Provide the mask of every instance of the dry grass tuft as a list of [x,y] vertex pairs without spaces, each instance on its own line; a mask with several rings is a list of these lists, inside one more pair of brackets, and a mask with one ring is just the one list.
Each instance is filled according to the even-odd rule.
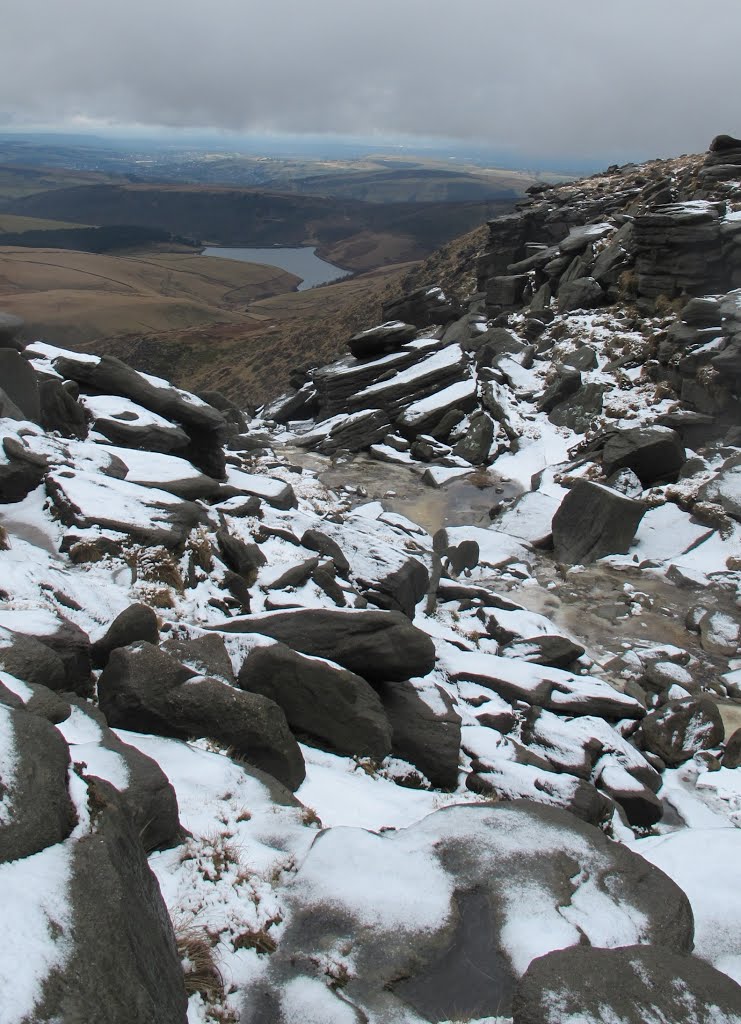
[[225,994],[223,978],[214,958],[212,940],[208,933],[191,925],[175,924],[175,934],[178,952],[183,965],[185,989],[188,996],[198,993],[208,1002],[223,1001]]

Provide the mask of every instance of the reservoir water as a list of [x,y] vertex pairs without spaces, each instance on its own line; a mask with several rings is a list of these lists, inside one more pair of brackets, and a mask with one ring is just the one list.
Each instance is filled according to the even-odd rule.
[[344,277],[348,272],[325,261],[316,256],[316,249],[312,247],[269,247],[257,248],[208,246],[201,251],[203,255],[261,264],[278,267],[301,278],[303,282],[297,287],[300,291]]

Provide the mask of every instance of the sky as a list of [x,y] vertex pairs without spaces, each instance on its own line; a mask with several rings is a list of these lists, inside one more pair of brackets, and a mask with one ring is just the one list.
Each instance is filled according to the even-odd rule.
[[634,159],[703,151],[716,133],[741,134],[741,0],[506,0],[183,0],[13,0],[4,7],[0,69],[0,127],[27,128],[42,125],[70,130],[144,126],[236,132],[338,134],[384,138],[423,135],[482,141],[515,157]]

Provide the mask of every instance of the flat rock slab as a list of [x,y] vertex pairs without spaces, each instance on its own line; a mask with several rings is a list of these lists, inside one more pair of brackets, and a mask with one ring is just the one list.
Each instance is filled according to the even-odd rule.
[[[409,828],[380,835],[356,828],[336,827],[320,833],[284,894],[288,913],[285,933],[264,972],[246,988],[242,1024],[282,1024],[316,1017],[318,1005],[325,1021],[384,1020],[438,1021],[508,1014],[517,981],[533,960],[556,948],[586,944],[609,947],[651,943],[677,953],[688,953],[692,944],[692,914],[684,893],[662,872],[648,869],[644,860],[566,812],[522,802],[504,806],[456,805],[434,813]],[[325,971],[343,980],[341,986],[327,986]]]
[[202,513],[196,505],[157,488],[140,486],[129,482],[82,471],[61,470],[47,475],[47,490],[63,522],[67,525],[84,529],[95,526],[127,534],[141,544],[173,548],[182,543],[201,518]]
[[353,610],[298,609],[294,611],[274,612],[228,620],[209,628],[223,632],[240,633],[258,633],[280,641],[301,653],[331,660],[370,681],[403,680],[427,675],[435,665],[434,644],[429,636],[417,628],[400,612]]
[[665,1024],[736,1024],[741,1018],[741,988],[733,980],[697,958],[677,955],[654,946],[635,945],[619,949],[598,949],[580,946],[557,950],[533,961],[517,988],[513,1008],[513,1024],[561,1024],[565,1021],[577,1021],[592,1024],[613,1021],[623,1024],[646,1024],[650,1021]]
[[519,700],[564,714],[575,715],[594,715],[611,719],[640,718],[645,714],[645,709],[635,698],[621,692],[595,676],[578,675],[560,669],[504,657],[477,652],[446,653],[442,662],[452,680],[478,683],[510,701]]
[[372,328],[364,330],[352,336],[347,343],[352,355],[359,359],[372,358],[396,349],[416,336],[418,330],[416,326],[397,320],[387,322]]
[[227,425],[222,413],[195,396],[179,389],[166,380],[138,372],[112,356],[93,357],[67,353],[53,359],[54,369],[62,376],[90,386],[104,394],[123,396],[166,418],[175,420],[187,426],[211,432],[222,432]]
[[129,448],[112,446],[101,446],[113,457],[119,459],[127,469],[125,480],[145,487],[158,488],[183,499],[191,501],[214,498],[222,492],[222,483],[196,469],[188,460],[168,454],[149,451],[134,451]]
[[140,405],[120,396],[82,396],[81,404],[92,420],[94,429],[115,444],[151,452],[168,453],[186,448],[190,440],[187,433],[179,426]]

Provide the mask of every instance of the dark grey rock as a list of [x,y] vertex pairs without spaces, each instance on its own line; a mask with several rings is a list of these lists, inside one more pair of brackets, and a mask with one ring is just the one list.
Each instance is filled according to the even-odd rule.
[[566,426],[579,433],[585,433],[602,410],[604,393],[607,389],[606,384],[595,382],[585,384],[572,396],[553,408],[549,415],[549,421],[558,426]]
[[231,569],[242,577],[248,586],[252,586],[257,578],[259,568],[266,564],[266,557],[257,544],[245,542],[240,538],[230,533],[226,527],[222,526],[216,533],[216,539],[225,562]]
[[51,432],[57,432],[65,437],[83,439],[87,436],[87,423],[83,407],[58,380],[49,380],[39,383],[40,422],[44,429]]
[[466,779],[466,788],[473,792],[496,801],[505,802],[519,798],[526,799],[565,811],[582,821],[592,825],[599,825],[609,817],[608,802],[590,782],[570,776],[555,777],[551,765],[546,762],[539,764],[536,756],[532,755],[515,767],[505,763],[501,764],[473,761],[472,770]]
[[194,671],[198,675],[214,677],[232,685],[236,682],[231,661],[223,639],[216,634],[206,634],[190,637],[170,637],[160,644],[161,650]]
[[269,636],[284,643],[300,653],[331,660],[370,681],[398,681],[425,675],[433,669],[435,662],[434,644],[428,635],[411,624],[408,618],[399,612],[327,609],[298,609],[284,612],[275,612],[225,621],[210,628],[221,632],[256,633]]
[[352,355],[358,359],[373,358],[399,348],[406,342],[414,338],[418,331],[417,326],[397,320],[391,321],[355,334],[348,340],[348,347]]
[[628,497],[637,499],[641,498],[644,489],[640,480],[633,470],[625,468],[616,471],[607,478],[606,485],[614,490],[618,491]]
[[563,357],[563,363],[579,371],[587,371],[596,368],[598,364],[596,351],[588,345],[584,345]]
[[0,824],[0,864],[30,856],[66,839],[76,823],[77,817],[68,791],[67,778],[69,751],[61,734],[45,719],[24,710],[14,710],[0,705],[0,716],[3,720],[4,732],[10,733],[14,770],[11,775],[0,774],[0,805],[4,811]]
[[699,500],[706,501],[721,505],[726,512],[737,520],[741,520],[741,455],[736,455],[726,460],[718,474],[700,488],[698,495]]
[[585,653],[585,648],[560,635],[540,635],[525,639],[516,639],[500,648],[501,655],[531,662],[537,664],[558,668],[567,668],[577,659]]
[[[57,627],[51,632],[35,637],[44,645],[57,655],[61,661],[64,672],[64,682],[57,688],[74,692],[81,696],[91,696],[93,689],[91,671],[90,640],[86,633],[74,623],[60,616]],[[54,676],[43,680],[35,679],[30,681],[40,681],[45,685],[56,689],[59,678],[55,660]],[[42,664],[51,666],[51,660],[47,658],[45,662],[38,661],[38,670],[40,674]],[[30,652],[31,648],[26,644],[21,650]]]
[[724,733],[723,723],[717,705],[708,697],[689,697],[678,700],[671,700],[657,710],[650,712],[644,719],[641,726],[641,740],[645,748],[658,756],[670,767],[675,767],[689,760],[696,752],[717,747],[722,741]]
[[[202,520],[202,511],[195,503],[172,497],[166,501],[150,488],[120,480],[106,503],[101,493],[104,489],[100,479],[72,470],[62,469],[46,475],[47,492],[64,525],[85,529],[96,526],[126,534],[145,546],[174,548],[183,543],[190,532]],[[117,516],[118,505],[127,498],[129,503],[123,516]],[[135,516],[130,510],[137,505],[140,511]]]
[[616,431],[610,434],[603,449],[602,459],[604,472],[608,476],[620,468],[631,468],[636,474],[645,488],[659,481],[669,482],[675,480],[686,459],[685,449],[677,432],[668,427],[655,426]]
[[426,595],[429,587],[429,573],[424,564],[415,558],[409,557],[399,569],[381,578],[371,581],[358,580],[363,595],[370,602],[386,610],[401,612],[410,619],[414,618],[416,606]]
[[462,310],[457,300],[447,297],[439,287],[433,285],[421,287],[399,298],[386,303],[382,306],[382,314],[385,321],[397,320],[422,328],[434,325],[446,324],[458,318]]
[[[293,420],[303,420],[311,418],[317,414],[320,407],[317,389],[312,382],[307,382],[295,392],[284,396],[273,402],[265,408],[264,415],[278,423],[285,424]],[[234,439],[230,446],[237,443],[239,439]]]
[[[605,907],[615,905],[616,913],[603,909],[617,929],[612,942],[634,933],[634,919],[640,919],[643,941],[684,954],[692,948],[693,921],[688,899],[668,877],[622,845],[609,842],[600,831],[563,812],[524,801],[510,804],[454,806],[438,811],[409,828],[376,835],[357,829],[329,829],[319,834],[284,894],[290,916],[278,950],[244,993],[241,1024],[288,1024],[316,1012],[317,999],[321,997],[322,1019],[404,1020],[413,1015],[427,1021],[464,1020],[510,1013],[518,974],[507,929],[519,921],[525,901],[536,903],[543,921],[541,950],[589,941],[589,934],[603,935],[584,887]],[[361,885],[348,887],[338,899],[332,885],[333,871],[347,870],[348,855]],[[326,985],[326,950],[337,951],[340,985]],[[395,890],[389,895],[389,861],[408,873],[402,878],[392,877]],[[566,927],[558,910],[571,906]],[[432,905],[433,923],[419,915]],[[289,989],[296,994],[289,1006],[282,999]],[[352,956],[352,970],[343,971],[344,958]]]
[[156,614],[152,608],[146,605],[138,603],[130,606],[118,615],[113,621],[104,635],[91,646],[91,658],[94,668],[103,668],[107,662],[111,652],[114,648],[125,647],[136,641],[145,641],[156,646],[159,641],[159,628]]
[[42,685],[36,684],[28,684],[33,695],[25,702],[25,710],[32,714],[37,715],[47,720],[53,725],[59,724],[67,720],[71,713],[71,707],[67,700],[62,698],[58,693]]
[[577,481],[563,500],[552,521],[552,527],[555,556],[557,560],[573,564],[585,564],[609,554],[627,553],[648,506],[604,486],[583,479]]
[[42,985],[41,999],[34,1010],[33,1020],[41,1024],[64,1020],[70,1024],[105,1020],[109,1024],[186,1024],[187,1004],[182,968],[170,919],[158,886],[122,800],[113,787],[99,779],[88,779],[88,802],[95,830],[76,841],[73,854],[73,872],[69,892],[72,914],[71,935],[61,936],[68,945],[61,967],[54,967]]
[[13,349],[0,346],[0,381],[4,392],[23,414],[23,418],[37,423],[40,422],[40,411],[38,379],[33,367],[23,356]]
[[724,767],[731,769],[741,766],[741,727],[736,729],[726,741],[722,762]]
[[346,577],[350,569],[349,563],[338,543],[319,530],[309,529],[304,532],[301,538],[301,546],[317,552],[332,559],[337,571],[341,576]]
[[301,587],[306,584],[319,565],[319,557],[315,556],[293,565],[286,570],[276,579],[269,584],[265,585],[267,589],[273,590],[294,589]]
[[[184,833],[179,821],[179,811],[175,790],[159,764],[154,760],[123,740],[107,726],[105,716],[89,702],[78,698],[73,698],[72,702],[78,710],[92,720],[100,731],[100,746],[121,757],[125,764],[128,778],[125,789],[118,791],[140,841],[146,852],[172,847],[182,841]],[[73,744],[70,748],[73,761],[78,765],[82,763],[82,772],[87,771],[84,761],[84,746],[79,748]]]
[[589,309],[603,304],[606,298],[603,288],[593,277],[586,276],[567,281],[560,286],[558,292],[558,303],[559,311],[563,313],[580,309]]
[[682,309],[680,315],[682,321],[695,326],[704,327],[720,325],[721,321],[721,303],[718,299],[703,297],[696,297],[690,299]]
[[381,761],[391,750],[391,729],[377,694],[363,678],[351,672],[299,654],[280,642],[254,649],[245,660],[239,673],[238,684],[242,689],[268,697],[282,708],[292,731],[313,745],[347,756],[368,756]]
[[190,396],[171,385],[157,387],[144,376],[115,357],[103,356],[97,362],[66,356],[58,356],[53,363],[55,369],[64,377],[92,387],[101,393],[123,396],[164,417],[194,428],[216,433],[222,433],[227,423],[220,411],[205,403],[197,402]]
[[517,985],[513,1002],[513,1024],[554,1024],[553,1009],[558,1006],[559,1020],[619,1021],[623,1024],[645,1024],[648,1020],[671,1024],[735,1024],[741,1017],[741,987],[726,975],[695,957],[679,955],[654,945],[636,945],[611,950],[578,945],[554,951],[533,961]]
[[0,418],[5,418],[20,421],[27,419],[21,409],[12,401],[7,393],[0,387]]
[[[376,684],[392,730],[392,754],[411,763],[421,771],[435,788],[451,790],[457,787],[461,738],[461,718],[448,694],[438,686],[433,689],[432,707],[409,681]],[[445,710],[438,709],[441,703]]]
[[582,380],[580,371],[572,367],[561,366],[553,382],[546,389],[538,401],[537,406],[539,411],[548,413],[552,411],[556,406],[565,401],[579,390],[582,385]]
[[33,637],[0,627],[0,667],[12,675],[30,684],[38,684],[55,691],[65,689],[67,680],[63,660],[49,646]]
[[24,348],[24,344],[18,337],[24,326],[24,321],[19,317],[8,313],[0,312],[0,347],[15,349],[20,351]]
[[187,432],[175,423],[169,425],[128,418],[128,414],[119,415],[112,413],[108,415],[99,415],[93,418],[93,428],[113,444],[134,449],[171,454],[183,455],[190,442]]
[[491,418],[486,412],[479,410],[470,417],[468,430],[462,439],[453,446],[453,455],[465,459],[473,465],[484,465],[488,460],[495,433],[495,427]]
[[645,828],[653,826],[662,819],[664,811],[662,802],[649,787],[632,777],[622,768],[615,766],[608,766],[599,777],[599,788],[622,808],[630,825]]
[[500,308],[506,310],[519,309],[523,303],[525,289],[529,282],[528,274],[515,274],[513,275],[502,275],[489,278],[486,282],[486,304],[488,309]]
[[21,501],[44,480],[48,467],[46,459],[31,452],[13,437],[5,436],[2,440],[2,448],[7,461],[0,456],[0,503],[15,503]]
[[219,680],[200,676],[150,644],[137,643],[113,651],[98,683],[99,704],[110,726],[181,738],[210,737],[225,744],[257,767],[273,775],[291,789],[298,788],[305,775],[303,759],[280,708],[268,699],[233,688]]

